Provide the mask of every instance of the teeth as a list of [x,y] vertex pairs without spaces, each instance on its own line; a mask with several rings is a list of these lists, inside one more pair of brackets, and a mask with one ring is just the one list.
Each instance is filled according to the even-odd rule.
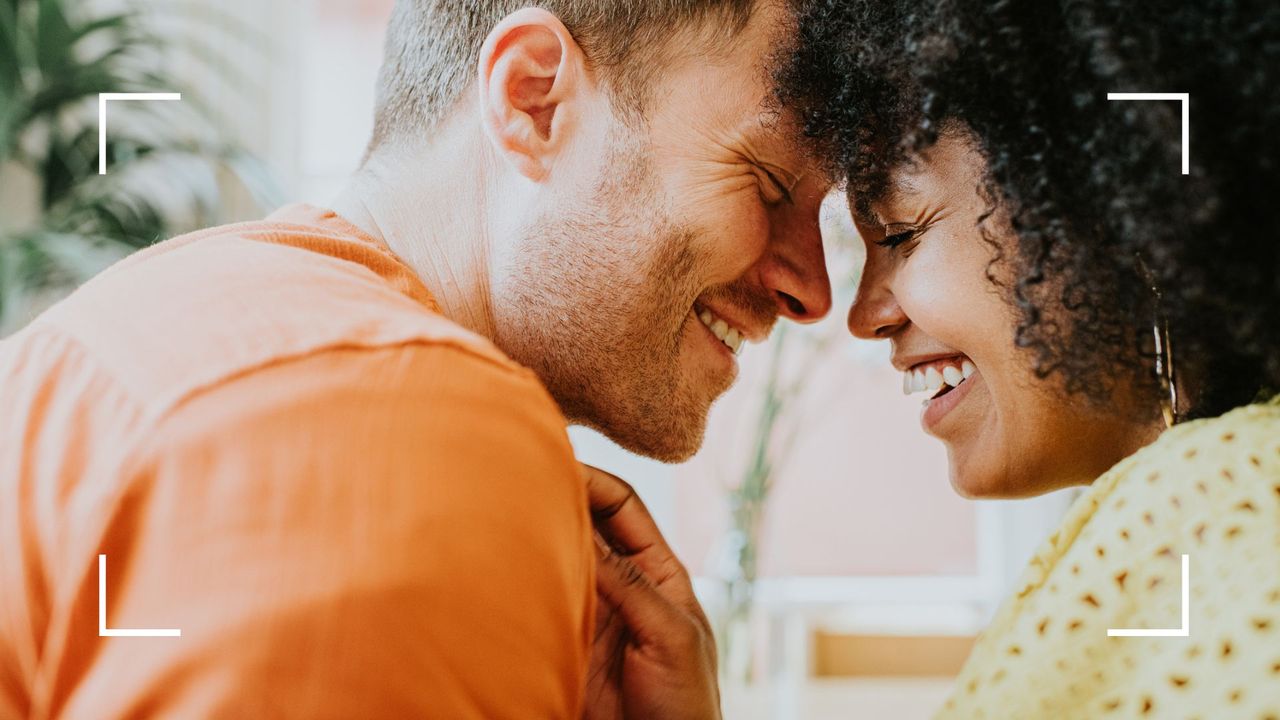
[[943,368],[942,373],[942,377],[945,383],[952,387],[956,387],[963,381],[964,377],[960,369],[949,365]]
[[720,340],[736,354],[740,352],[741,348],[745,341],[745,336],[738,329],[730,327],[727,322],[714,316],[709,310],[703,309],[698,314],[699,320]]
[[925,389],[928,393],[933,394],[940,390],[944,384],[942,376],[934,367],[928,367],[925,372]]
[[931,395],[935,394],[945,386],[956,387],[969,378],[977,371],[976,367],[969,359],[964,359],[959,366],[953,365],[931,366],[923,370],[909,370],[904,373],[903,382],[903,392],[907,395],[920,392],[927,392]]

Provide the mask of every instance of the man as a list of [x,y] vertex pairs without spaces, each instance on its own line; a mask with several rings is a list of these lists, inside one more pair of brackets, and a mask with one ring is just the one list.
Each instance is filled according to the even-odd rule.
[[[414,0],[400,3],[391,21],[373,139],[364,166],[331,210],[292,206],[261,222],[208,230],[151,248],[108,271],[0,348],[0,718],[301,717],[561,718],[714,713],[715,687],[705,671],[691,684],[662,659],[686,664],[688,643],[706,642],[701,615],[673,558],[662,575],[626,535],[636,504],[621,486],[596,483],[602,535],[619,553],[595,549],[583,480],[563,430],[566,421],[597,427],[626,447],[667,461],[686,458],[699,446],[708,406],[733,380],[740,343],[763,339],[778,316],[810,322],[831,305],[816,217],[825,185],[786,138],[787,119],[770,110],[767,62],[785,28],[783,7],[744,0],[554,0],[535,10],[509,0]],[[683,623],[662,637],[626,636],[608,618],[647,612],[639,569],[658,579],[664,611]],[[102,629],[170,628],[181,637],[112,637]],[[602,632],[592,660],[598,558]]]

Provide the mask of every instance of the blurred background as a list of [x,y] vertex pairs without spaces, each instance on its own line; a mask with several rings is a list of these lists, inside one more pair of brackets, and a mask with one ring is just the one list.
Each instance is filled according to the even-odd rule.
[[[789,327],[743,353],[741,382],[714,408],[705,448],[686,465],[668,466],[632,456],[594,433],[575,428],[569,433],[581,457],[634,483],[694,575],[720,642],[726,717],[818,720],[837,717],[924,718],[940,705],[971,644],[1033,551],[1055,525],[1071,500],[1070,492],[1020,502],[980,503],[959,499],[948,486],[944,451],[917,425],[918,401],[901,395],[901,376],[888,366],[888,346],[851,339],[843,322],[861,268],[861,248],[840,198],[831,199],[822,218],[837,301],[832,317],[810,328]],[[285,202],[327,203],[359,162],[372,124],[373,90],[391,0],[0,0],[0,336],[12,332],[100,269],[140,247],[197,227],[260,217]],[[104,176],[98,174],[98,96],[100,92],[181,92],[181,102],[112,102]]]

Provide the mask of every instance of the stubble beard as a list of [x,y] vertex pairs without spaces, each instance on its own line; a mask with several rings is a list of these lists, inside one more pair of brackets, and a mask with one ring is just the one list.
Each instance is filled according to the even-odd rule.
[[711,402],[728,388],[734,378],[680,362],[688,334],[701,331],[691,314],[692,303],[703,289],[696,278],[706,276],[694,253],[697,234],[675,222],[665,209],[645,157],[633,150],[605,164],[610,169],[582,208],[543,219],[526,230],[518,255],[494,285],[495,340],[502,350],[538,375],[569,421],[595,428],[628,450],[670,463],[685,460],[701,446]]

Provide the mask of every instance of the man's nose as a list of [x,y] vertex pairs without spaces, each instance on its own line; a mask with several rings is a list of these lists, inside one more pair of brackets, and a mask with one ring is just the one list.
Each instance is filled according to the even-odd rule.
[[909,320],[889,286],[889,269],[869,245],[867,259],[854,303],[851,307],[848,318],[848,326],[853,336],[864,339],[886,339],[897,333]]
[[777,210],[783,221],[775,225],[774,238],[760,268],[761,283],[773,294],[781,315],[797,322],[810,323],[819,320],[830,311],[832,304],[831,286],[827,271],[817,209],[788,206]]

